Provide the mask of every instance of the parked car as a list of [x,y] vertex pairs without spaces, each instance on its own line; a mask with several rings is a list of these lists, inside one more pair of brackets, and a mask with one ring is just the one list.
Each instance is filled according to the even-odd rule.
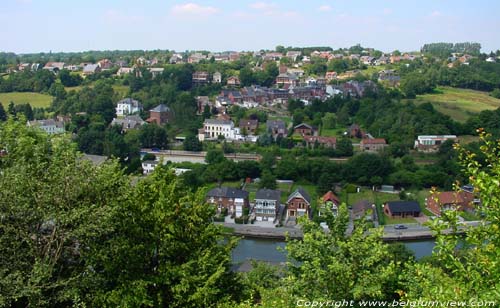
[[399,225],[395,225],[394,228],[400,230],[409,228],[404,225],[398,224]]

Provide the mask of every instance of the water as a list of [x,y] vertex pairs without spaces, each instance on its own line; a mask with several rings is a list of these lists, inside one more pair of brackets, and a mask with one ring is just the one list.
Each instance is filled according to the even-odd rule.
[[[232,254],[233,262],[238,263],[246,261],[244,260],[252,259],[262,261],[272,262],[273,263],[286,261],[286,252],[278,250],[279,247],[284,250],[285,242],[276,240],[256,239],[245,238],[240,240],[237,247],[234,249]],[[425,256],[430,256],[435,245],[434,240],[426,240],[422,241],[414,241],[404,242],[405,246],[414,252],[417,260]]]

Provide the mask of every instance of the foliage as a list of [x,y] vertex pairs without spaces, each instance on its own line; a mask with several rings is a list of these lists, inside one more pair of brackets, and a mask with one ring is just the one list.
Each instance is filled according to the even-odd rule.
[[183,149],[187,151],[193,151],[197,152],[202,150],[203,147],[197,136],[193,134],[191,134],[187,136],[183,142]]
[[[413,267],[410,267],[406,276],[407,281],[404,285],[407,290],[404,297],[411,299],[434,300],[446,300],[450,299],[468,301],[487,301],[498,300],[499,296],[500,267],[497,262],[500,256],[499,217],[500,187],[497,180],[500,175],[500,142],[480,130],[480,136],[484,144],[480,149],[486,156],[486,163],[478,162],[476,155],[466,150],[461,146],[456,146],[460,153],[460,161],[468,176],[470,183],[474,186],[475,192],[481,194],[481,206],[477,207],[478,211],[484,215],[484,220],[477,227],[467,229],[465,238],[461,238],[455,233],[459,227],[458,212],[454,210],[445,211],[439,220],[434,221],[429,225],[437,236],[435,252],[436,264],[417,264]],[[442,231],[449,229],[455,232],[447,234]],[[455,249],[460,242],[462,247],[459,251]],[[440,287],[444,282],[448,286],[445,288]]]
[[276,181],[276,176],[275,176],[268,170],[264,170],[262,173],[259,184],[259,188],[276,189],[277,186]]

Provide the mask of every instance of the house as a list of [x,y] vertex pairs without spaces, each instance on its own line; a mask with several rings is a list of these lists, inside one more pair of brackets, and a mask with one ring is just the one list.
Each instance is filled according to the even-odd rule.
[[181,54],[175,53],[174,53],[169,60],[169,63],[172,64],[182,63],[183,61],[183,56]]
[[384,206],[384,212],[388,217],[392,218],[399,217],[397,218],[414,217],[419,217],[421,212],[420,207],[417,201],[390,201],[386,203],[385,202]]
[[210,190],[207,194],[206,199],[209,204],[216,206],[218,212],[220,213],[223,209],[227,209],[229,214],[235,217],[239,217],[243,216],[243,208],[249,208],[249,198],[248,200],[249,193],[246,191],[230,187],[217,187]]
[[399,85],[400,83],[401,77],[397,75],[395,71],[393,70],[383,70],[379,72],[378,82],[379,81],[388,83],[389,85],[394,87]]
[[150,116],[147,120],[147,122],[151,123],[155,123],[159,125],[162,125],[168,123],[172,120],[173,115],[171,109],[165,105],[161,104],[150,110]]
[[294,217],[305,216],[309,218],[311,213],[311,199],[307,191],[305,191],[302,187],[298,187],[287,199],[287,218]]
[[103,59],[99,61],[98,61],[97,65],[102,69],[100,70],[108,70],[112,68],[113,64],[109,59]]
[[333,71],[328,71],[330,72],[326,72],[325,76],[327,83],[331,83],[330,82],[337,79],[337,73]]
[[438,216],[440,216],[443,211],[453,209],[463,211],[474,211],[474,193],[466,190],[462,190],[458,192],[452,191],[438,192],[432,195],[425,199],[426,203],[427,209]]
[[52,72],[56,73],[65,68],[65,63],[63,62],[47,62],[43,68],[43,69],[48,70]]
[[98,64],[88,64],[83,67],[83,72],[81,73],[85,76],[91,75],[97,73],[101,71],[101,69]]
[[287,51],[286,56],[288,58],[294,62],[296,62],[298,60],[302,53],[300,52],[302,51]]
[[27,126],[32,127],[36,127],[43,130],[44,131],[48,134],[56,134],[63,133],[65,132],[64,123],[65,122],[58,121],[51,119],[47,119],[45,120],[37,120],[29,121],[27,122]]
[[222,74],[219,72],[215,72],[212,77],[212,82],[215,83],[216,83],[220,84],[222,81]]
[[497,60],[493,57],[489,57],[484,61],[491,63],[495,63],[496,61]]
[[383,138],[375,138],[371,139],[369,138],[363,138],[360,143],[360,147],[361,151],[376,152],[383,150],[387,145],[386,140]]
[[366,220],[370,221],[374,220],[374,211],[375,205],[370,202],[367,200],[361,200],[352,205],[352,216],[354,220],[365,218]]
[[196,97],[197,105],[197,112],[198,114],[202,114],[204,111],[206,105],[207,107],[207,104],[210,108],[212,106],[209,100],[209,97],[207,96],[198,96]]
[[127,115],[132,114],[138,113],[142,110],[142,106],[139,101],[135,100],[131,98],[127,98],[120,100],[117,104],[116,110],[116,114],[118,117]]
[[422,135],[417,137],[417,140],[415,140],[414,148],[422,152],[437,152],[442,144],[446,141],[448,140],[452,140],[456,142],[458,140],[456,135]]
[[311,136],[303,136],[304,141],[305,141],[307,146],[310,147],[316,147],[317,144],[326,148],[330,148],[335,149],[336,147],[336,138],[334,137]]
[[286,137],[288,133],[286,125],[284,121],[280,120],[269,120],[266,122],[267,132],[271,134],[274,139],[278,137]]
[[256,193],[255,198],[255,202],[254,211],[257,221],[275,221],[277,217],[280,206],[281,191],[277,190],[265,189],[259,189]]
[[294,128],[294,133],[303,136],[316,136],[317,134],[318,133],[316,128],[312,126],[305,123],[303,123],[296,125]]
[[132,73],[134,70],[134,68],[124,67],[120,67],[117,72],[117,76],[121,76]]
[[197,71],[192,74],[192,81],[193,85],[200,85],[207,84],[210,82],[209,77],[209,73],[205,71]]
[[239,127],[241,132],[246,131],[247,134],[252,134],[253,136],[256,132],[258,127],[258,120],[256,119],[241,119],[239,123]]
[[148,161],[143,161],[141,165],[143,170],[143,174],[146,175],[153,172],[157,165],[161,163],[158,161],[146,160]]
[[126,117],[122,118],[114,118],[111,123],[110,126],[119,125],[121,128],[123,133],[129,130],[136,129],[140,128],[142,125],[146,124],[146,122],[142,120],[143,119],[136,115],[127,115]]
[[154,67],[156,68],[148,68],[148,69],[152,76],[152,78],[155,78],[162,74],[163,74],[164,70],[164,68],[158,68]]
[[340,200],[332,191],[328,191],[321,199],[322,203],[318,212],[318,216],[322,216],[322,209],[324,212],[324,208],[329,208],[335,216],[337,215],[339,206],[340,206]]
[[331,97],[338,95],[342,95],[343,93],[343,91],[339,88],[341,87],[331,85],[327,85],[325,89],[326,94]]
[[210,119],[206,119],[204,122],[203,132],[203,136],[199,136],[200,141],[204,141],[206,139],[217,139],[220,135],[226,139],[231,140],[235,138],[235,134],[234,125],[233,121],[227,120]]
[[240,85],[240,81],[238,77],[236,76],[230,76],[227,80],[226,84],[229,86],[238,86]]
[[206,60],[207,58],[206,56],[200,53],[194,53],[188,57],[188,63],[194,64],[192,63],[198,63],[203,60]]
[[286,72],[287,73],[282,73],[277,76],[276,79],[276,84],[279,86],[285,87],[286,86],[298,86],[299,84],[299,80],[297,76],[293,74]]

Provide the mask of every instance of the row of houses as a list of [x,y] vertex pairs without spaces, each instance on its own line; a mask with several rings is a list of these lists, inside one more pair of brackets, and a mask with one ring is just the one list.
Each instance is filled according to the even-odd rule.
[[[320,198],[317,212],[313,214],[310,194],[300,186],[287,197],[285,204],[280,203],[282,191],[267,189],[259,189],[256,193],[252,205],[249,199],[249,193],[245,190],[229,187],[218,187],[209,191],[206,196],[207,203],[214,205],[220,214],[226,210],[229,215],[238,218],[243,216],[247,207],[249,214],[254,216],[257,221],[270,221],[275,223],[283,218],[287,221],[304,216],[310,218],[314,215],[323,216],[326,207],[336,216],[340,205],[340,199],[331,190]],[[464,186],[460,192],[443,192],[426,199],[426,206],[430,211],[439,216],[445,211],[452,209],[467,211],[473,211],[480,201],[474,194],[473,189],[469,186]],[[417,201],[389,201],[383,204],[383,211],[385,215],[391,218],[421,217],[421,207]],[[366,218],[371,221],[375,216],[375,205],[363,199],[352,206],[353,219]]]

